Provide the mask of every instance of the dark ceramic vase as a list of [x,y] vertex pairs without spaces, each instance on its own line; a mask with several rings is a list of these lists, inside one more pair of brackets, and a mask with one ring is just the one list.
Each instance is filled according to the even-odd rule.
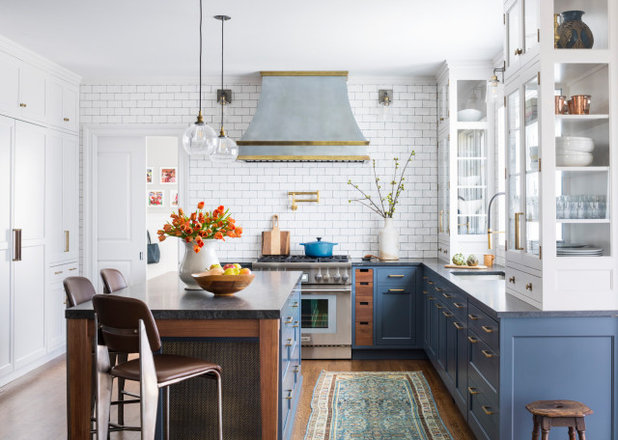
[[581,19],[581,18],[585,11],[574,10],[570,11],[565,11],[560,14],[562,20],[557,30],[559,38],[557,45],[558,48],[592,48],[594,41],[593,35],[590,29]]

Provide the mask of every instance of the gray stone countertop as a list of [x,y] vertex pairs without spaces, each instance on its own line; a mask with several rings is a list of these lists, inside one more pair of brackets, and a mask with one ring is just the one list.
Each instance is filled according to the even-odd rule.
[[[137,298],[147,303],[156,319],[277,319],[281,317],[281,312],[290,294],[299,282],[302,272],[296,271],[276,272],[256,271],[254,280],[247,288],[229,297],[217,297],[206,291],[186,291],[176,272],[169,272],[140,284],[132,286],[113,293],[116,295]],[[67,319],[84,319],[93,318],[92,302],[90,301],[66,310],[65,315]]]
[[[616,317],[618,312],[610,310],[586,310],[564,311],[542,310],[507,293],[504,280],[465,280],[452,274],[462,269],[446,269],[443,262],[437,259],[402,259],[397,261],[369,261],[353,260],[352,264],[356,267],[371,266],[386,266],[421,265],[447,280],[461,290],[468,294],[474,304],[480,306],[483,310],[497,318],[538,318],[561,317]],[[505,268],[501,266],[496,265],[486,270],[475,270],[475,273],[490,272],[504,272]]]

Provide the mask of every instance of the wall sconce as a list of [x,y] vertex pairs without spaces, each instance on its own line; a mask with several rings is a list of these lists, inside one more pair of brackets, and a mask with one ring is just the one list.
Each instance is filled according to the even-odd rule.
[[221,105],[221,101],[223,98],[223,103],[224,105],[231,104],[232,100],[232,90],[230,89],[217,89],[217,103]]
[[393,97],[393,90],[391,89],[381,89],[378,91],[379,99],[379,104],[384,105],[382,106],[388,107],[392,103]]
[[[496,99],[498,94],[498,86],[504,83],[505,64],[503,61],[503,66],[501,67],[494,68],[492,75],[488,81],[488,87],[489,95],[492,99]],[[501,73],[501,79],[498,79],[497,73]]]
[[[292,196],[292,201],[291,210],[296,211],[298,207],[297,203],[319,203],[319,191],[310,191],[308,192],[288,192],[288,196]],[[300,199],[295,198],[299,195],[312,195],[316,198]]]

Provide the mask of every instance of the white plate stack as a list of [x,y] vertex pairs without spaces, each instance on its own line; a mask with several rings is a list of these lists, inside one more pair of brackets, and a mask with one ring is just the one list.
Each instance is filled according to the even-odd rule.
[[592,139],[587,137],[564,136],[555,138],[556,144],[556,166],[588,166],[593,162],[594,158],[592,152],[594,149],[594,143]]

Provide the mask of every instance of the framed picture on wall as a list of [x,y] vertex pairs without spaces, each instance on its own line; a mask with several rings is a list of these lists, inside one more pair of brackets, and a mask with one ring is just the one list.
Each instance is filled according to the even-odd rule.
[[172,189],[171,191],[170,189],[170,206],[172,207],[176,207],[179,205],[178,202],[178,190],[176,190]]
[[146,178],[147,184],[149,184],[153,182],[153,168],[151,167],[147,167],[146,170]]
[[151,207],[163,207],[164,205],[164,191],[162,190],[149,190],[148,193],[148,206]]
[[160,183],[163,184],[176,184],[177,182],[177,168],[175,167],[161,167],[160,170]]

